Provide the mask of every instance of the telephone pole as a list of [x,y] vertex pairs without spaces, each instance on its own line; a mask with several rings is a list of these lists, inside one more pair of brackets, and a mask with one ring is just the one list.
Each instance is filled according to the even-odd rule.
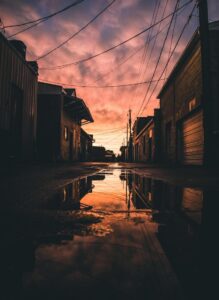
[[208,12],[208,7],[207,0],[197,0],[199,11],[199,18],[200,28],[199,26],[200,34],[201,53],[202,65],[202,92],[203,114],[204,138],[204,165],[211,165],[211,160],[213,157],[212,153],[213,149],[213,143],[212,145],[213,138],[212,134],[213,130],[212,123],[213,117],[212,112],[213,114],[213,108],[212,110],[213,104],[211,84],[211,75],[210,66],[211,62],[210,57],[210,40],[209,35]]
[[132,162],[132,135],[131,131],[132,121],[131,113],[131,109],[129,109],[129,123],[128,121],[129,127],[129,136],[128,151],[128,161],[131,162]]

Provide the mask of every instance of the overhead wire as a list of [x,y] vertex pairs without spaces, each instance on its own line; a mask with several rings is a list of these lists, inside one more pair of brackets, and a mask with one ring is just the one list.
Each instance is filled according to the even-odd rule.
[[[169,57],[171,53],[173,40],[176,26],[177,20],[177,13],[174,17],[174,21],[172,31],[171,39],[170,40],[170,44],[168,56]],[[165,77],[166,77],[168,69],[168,67],[165,72]]]
[[8,38],[11,38],[32,28],[42,23],[59,14],[66,11],[71,8],[85,1],[86,0],[78,0],[71,4],[58,11],[55,12],[47,16],[39,18],[39,19],[34,20],[19,24],[9,25],[4,26],[5,29],[10,28],[24,26],[29,24],[33,24],[32,25],[21,30],[13,34],[8,36]]
[[[142,77],[143,70],[143,66],[145,62],[147,55],[148,50],[150,45],[150,37],[153,32],[153,29],[155,28],[151,28],[148,32],[148,35],[144,45],[144,53],[143,53],[139,68],[138,75],[139,73],[139,82],[143,76]],[[155,4],[155,5],[151,21],[151,25],[156,21],[159,10],[161,4],[161,0],[157,0]],[[139,89],[138,86],[134,91],[131,102],[134,103],[137,93]],[[160,22],[159,26],[162,24]],[[159,32],[159,27],[158,29]]]
[[179,4],[180,0],[177,0],[175,5],[174,10],[175,13],[172,15],[171,20],[168,27],[164,40],[162,44],[162,46],[159,52],[159,55],[154,69],[152,74],[151,81],[148,86],[144,97],[141,103],[141,105],[138,111],[137,116],[139,115],[141,111],[144,104],[145,100],[146,99],[151,87],[155,75],[160,62],[160,60],[162,56],[168,37],[171,27],[172,24],[174,19],[175,14],[177,10],[177,8]]
[[[157,41],[157,37],[156,37],[153,42],[152,46],[150,50],[149,56],[148,57],[146,62],[145,60],[145,71],[143,72],[143,76],[144,76],[148,68],[148,65],[151,60],[151,56],[153,52]],[[166,0],[162,14],[162,19],[164,15],[165,14],[168,3],[169,0]],[[168,23],[168,29],[170,25],[171,27],[171,23],[172,22]],[[158,31],[159,31],[161,24],[160,22],[158,29]],[[147,90],[149,87],[150,86],[147,86]],[[157,17],[158,16],[156,16],[155,21]],[[161,3],[160,1],[159,5]],[[137,115],[136,112],[135,115]],[[151,84],[150,82],[149,85]]]
[[57,46],[40,56],[35,60],[38,61],[46,57],[50,54],[54,52],[63,46],[78,35],[78,34],[84,30],[91,24],[100,16],[111,6],[117,1],[115,0],[113,0],[106,6],[86,24],[82,27],[76,32],[64,41]]
[[[149,81],[137,82],[124,84],[112,85],[83,85],[71,84],[60,82],[50,81],[44,80],[40,78],[39,77],[40,82],[45,83],[56,84],[64,86],[78,87],[83,88],[113,88],[128,87],[140,85],[147,84],[151,82],[151,80]],[[158,81],[156,79],[152,81],[154,82]],[[165,78],[161,79],[164,80],[165,80]]]
[[[90,56],[86,58],[73,62],[66,64],[50,67],[42,67],[39,69],[44,70],[51,70],[62,69],[68,67],[72,65],[75,65],[86,62],[99,56],[109,52],[125,44],[139,36],[146,32],[151,28],[156,26],[176,13],[176,11],[169,14],[155,23],[139,32],[138,33],[123,41],[111,47],[96,54]],[[177,11],[179,11],[192,2],[194,0],[189,0],[177,9]]]
[[84,0],[79,0],[77,1],[76,1],[67,6],[62,9],[51,14],[44,17],[39,18],[34,20],[25,22],[23,23],[17,24],[5,25],[4,28],[9,28],[18,27],[22,26],[27,25],[38,22],[39,21],[51,18],[54,16],[63,12],[78,4],[81,4],[79,3],[86,1]]
[[94,132],[94,134],[93,132],[94,136],[99,135],[104,136],[102,135],[107,135],[112,134],[123,131],[123,130],[127,128],[124,127],[123,128],[115,130],[102,132],[96,132],[98,133]]
[[[104,78],[106,76],[113,72],[115,72],[116,69],[121,66],[127,62],[134,56],[139,53],[139,52],[145,48],[145,45],[142,46],[138,48],[132,53],[119,63],[112,69],[108,72],[99,76],[94,82],[97,82]],[[167,26],[168,24],[165,26],[158,32],[153,36],[151,38],[149,41],[150,42],[157,36],[162,33]]]
[[[181,31],[179,36],[171,53],[171,54],[168,59],[164,67],[162,72],[161,73],[159,78],[163,78],[162,77],[165,71],[168,66],[171,59],[174,54],[177,47],[185,30],[189,23],[193,15],[193,13],[196,8],[196,4],[195,4],[190,15],[189,16],[186,22]],[[155,91],[159,82],[160,81],[158,81],[153,90],[143,109],[144,111],[147,107],[147,106],[149,103],[153,95],[153,94]]]

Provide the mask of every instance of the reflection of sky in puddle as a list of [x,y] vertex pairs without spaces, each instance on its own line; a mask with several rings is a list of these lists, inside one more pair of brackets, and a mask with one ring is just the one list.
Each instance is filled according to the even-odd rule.
[[[92,210],[83,214],[92,214],[101,218],[101,222],[91,224],[78,231],[73,231],[71,239],[54,243],[49,243],[44,240],[43,244],[39,244],[35,252],[36,261],[34,270],[22,279],[25,289],[25,299],[39,299],[44,292],[50,290],[50,297],[61,297],[59,293],[65,292],[65,299],[71,299],[80,295],[81,299],[87,299],[92,293],[93,299],[113,298],[128,299],[142,299],[142,295],[146,298],[156,299],[156,289],[150,289],[153,275],[153,265],[145,241],[145,232],[159,240],[166,253],[178,257],[190,255],[195,249],[194,242],[197,235],[195,227],[201,223],[201,214],[203,203],[203,193],[201,189],[186,187],[178,187],[156,180],[123,170],[114,168],[74,182],[60,191],[59,195],[49,200],[49,208],[61,210],[73,210],[73,203],[77,203],[79,208],[86,206],[92,206]],[[106,289],[110,294],[105,294]]]
[[[82,202],[88,205],[94,205],[94,209],[108,211],[114,211],[127,210],[127,194],[126,185],[125,181],[120,181],[119,177],[121,173],[121,170],[116,170],[116,168],[113,172],[107,175],[104,180],[99,180],[97,181],[93,180],[94,188],[92,193],[87,195],[83,198]],[[130,203],[130,209],[134,209],[133,203]]]
[[[134,295],[138,300],[141,294],[146,295],[152,293],[144,290],[151,285],[150,273],[152,266],[150,261],[146,268],[144,263],[148,261],[148,255],[145,251],[143,241],[144,237],[140,227],[144,224],[146,217],[135,214],[129,219],[124,219],[124,214],[116,214],[116,216],[108,215],[108,222],[104,223],[96,228],[97,233],[96,236],[82,236],[74,235],[71,241],[67,241],[59,244],[43,244],[37,248],[35,254],[36,259],[34,271],[23,276],[23,284],[25,288],[25,299],[36,299],[41,297],[45,291],[49,291],[50,297],[56,297],[60,296],[60,291],[64,292],[64,299],[74,299],[71,297],[77,297],[84,300],[87,296],[91,299],[111,299],[115,297],[123,299],[133,299]],[[101,225],[103,232],[107,230],[114,233],[106,235],[101,233]]]

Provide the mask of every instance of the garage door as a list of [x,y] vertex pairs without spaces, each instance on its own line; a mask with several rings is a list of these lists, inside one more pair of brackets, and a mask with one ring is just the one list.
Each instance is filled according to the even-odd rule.
[[203,125],[203,116],[202,112],[199,112],[194,115],[182,123],[182,163],[186,165],[202,165],[203,163],[203,149],[204,144]]

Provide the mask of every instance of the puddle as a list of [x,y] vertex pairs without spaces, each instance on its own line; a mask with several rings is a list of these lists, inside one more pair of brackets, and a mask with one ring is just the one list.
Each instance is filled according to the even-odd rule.
[[[159,241],[162,250],[169,259],[172,266],[183,284],[188,284],[192,277],[197,275],[197,256],[200,246],[200,229],[203,222],[203,211],[204,203],[212,194],[199,188],[184,187],[171,185],[159,180],[140,176],[130,170],[112,168],[79,180],[75,180],[57,191],[46,203],[44,208],[47,221],[52,222],[50,217],[54,212],[63,221],[62,226],[58,225],[53,232],[43,233],[16,242],[10,249],[10,255],[14,257],[9,266],[5,263],[6,284],[9,277],[10,284],[17,284],[15,290],[22,295],[21,299],[72,299],[76,297],[80,299],[113,299],[144,299],[148,298],[161,299],[156,284],[156,276],[151,256],[155,250],[153,245],[146,241],[145,232],[151,237]],[[68,227],[66,223],[66,215],[68,219]],[[39,219],[38,224],[43,222]]]

